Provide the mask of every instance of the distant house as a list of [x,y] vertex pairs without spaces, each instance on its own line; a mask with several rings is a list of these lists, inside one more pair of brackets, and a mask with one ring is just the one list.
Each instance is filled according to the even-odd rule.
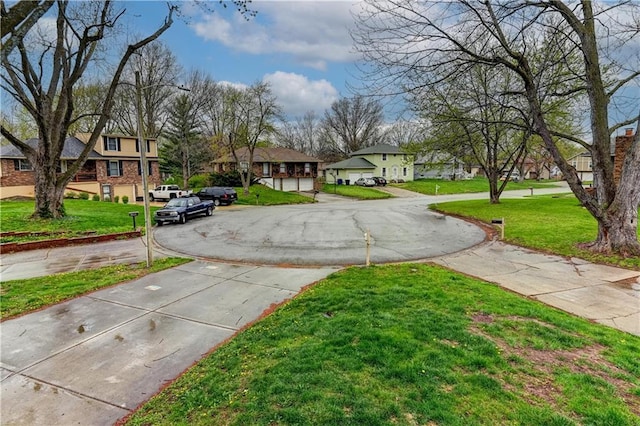
[[478,167],[471,168],[469,172],[467,171],[464,163],[455,157],[437,152],[428,155],[424,155],[417,158],[414,163],[414,179],[443,179],[448,180],[471,179],[478,173]]
[[[316,181],[318,176],[319,164],[323,161],[318,159],[288,148],[276,147],[257,147],[254,151],[252,173],[263,184],[273,189],[283,191],[311,191],[315,189]],[[232,155],[229,154],[213,161],[213,168],[216,173],[237,169],[238,165]],[[249,152],[247,148],[242,148],[236,151],[240,164],[240,168],[246,170],[249,160]]]
[[592,160],[591,154],[586,151],[571,157],[568,159],[568,163],[573,167],[574,167],[580,180],[583,182],[589,182],[593,181]]
[[386,178],[389,182],[410,181],[414,179],[414,175],[413,156],[402,151],[400,147],[384,144],[380,144],[351,153],[349,158],[345,160],[325,166],[325,177],[327,183],[352,184],[358,179],[362,177],[367,177],[380,176]]
[[[136,137],[112,134],[103,135],[89,155],[87,161],[67,185],[66,192],[85,192],[91,194],[97,194],[104,200],[127,195],[132,202],[143,195],[139,144]],[[31,165],[20,151],[12,145],[0,146],[0,198],[7,198],[17,196],[34,197],[34,173]],[[80,134],[73,137],[69,137],[65,141],[58,168],[59,173],[64,172],[79,156],[89,138],[89,134]],[[149,162],[148,181],[150,187],[161,183],[158,160],[157,141],[150,138],[147,142],[147,158]],[[35,147],[38,143],[38,139],[30,139],[25,142]]]

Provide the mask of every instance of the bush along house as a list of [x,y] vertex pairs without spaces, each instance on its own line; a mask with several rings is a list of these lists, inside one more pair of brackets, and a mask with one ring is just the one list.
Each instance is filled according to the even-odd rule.
[[[143,196],[143,189],[141,173],[140,147],[136,137],[110,134],[101,137],[80,170],[67,185],[65,193],[87,193],[91,197],[96,194],[103,200],[113,200],[116,196],[121,200],[125,195],[132,203]],[[0,199],[15,197],[34,197],[34,174],[31,165],[17,148],[12,145],[0,146]],[[66,139],[59,164],[59,172],[64,172],[70,164],[77,159],[89,138],[89,134],[80,134]],[[157,143],[155,139],[148,139],[146,144],[148,165],[148,183],[150,188],[161,183],[158,159]],[[38,143],[37,139],[31,139],[25,142],[35,147]]]

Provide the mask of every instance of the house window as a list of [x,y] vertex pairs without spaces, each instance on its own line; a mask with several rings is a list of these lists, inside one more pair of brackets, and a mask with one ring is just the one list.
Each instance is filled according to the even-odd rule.
[[249,163],[247,162],[240,162],[240,167],[243,172],[247,172],[249,167]]
[[116,137],[105,136],[103,137],[104,145],[104,150],[107,151],[120,151],[120,139]]
[[382,161],[386,161],[387,159],[387,155],[388,154],[384,153],[382,155]]
[[286,173],[286,164],[284,163],[280,163],[279,170],[279,172],[283,174]]
[[262,164],[262,172],[263,176],[270,176],[270,163],[266,163],[266,162]]
[[386,177],[387,176],[387,172],[386,167],[383,167],[382,170],[382,177]]
[[107,176],[122,176],[123,174],[123,170],[122,161],[115,160],[113,161],[107,161]]
[[592,161],[589,161],[588,164],[588,169],[591,170],[592,170]]
[[407,174],[407,169],[405,166],[403,169],[403,176],[405,176],[406,178]]
[[[152,163],[150,162],[148,162],[148,169],[147,176],[151,176],[153,171]],[[141,170],[142,170],[141,165],[141,161],[138,161],[137,165],[138,171],[138,175],[142,175]]]
[[304,168],[304,173],[307,174],[311,173],[311,167],[310,163],[305,163]]
[[[150,142],[148,139],[146,142],[146,152],[149,153],[150,153]],[[136,139],[136,152],[140,152],[140,146],[139,141],[140,140]]]
[[32,166],[28,160],[24,159],[17,159],[19,160],[14,160],[14,166],[15,170],[20,171],[31,171],[33,170]]
[[574,159],[571,163],[571,164],[575,169],[577,166],[577,161],[575,160]]

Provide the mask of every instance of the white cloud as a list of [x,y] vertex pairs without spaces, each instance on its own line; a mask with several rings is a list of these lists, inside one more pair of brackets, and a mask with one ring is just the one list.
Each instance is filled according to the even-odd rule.
[[351,2],[334,1],[330,2],[280,1],[259,1],[251,4],[258,12],[258,17],[248,22],[236,13],[229,21],[219,14],[207,15],[192,26],[197,35],[207,40],[216,41],[235,50],[255,54],[290,54],[299,64],[318,69],[325,69],[327,62],[350,62],[355,59],[349,29],[354,24],[350,11],[353,6]]
[[304,115],[307,111],[315,111],[318,115],[322,115],[325,109],[329,108],[332,103],[339,98],[339,94],[335,87],[328,81],[323,79],[321,80],[311,81],[305,76],[298,74],[279,71],[274,73],[265,75],[263,80],[270,84],[273,92],[282,106],[285,114],[290,117],[300,116]]

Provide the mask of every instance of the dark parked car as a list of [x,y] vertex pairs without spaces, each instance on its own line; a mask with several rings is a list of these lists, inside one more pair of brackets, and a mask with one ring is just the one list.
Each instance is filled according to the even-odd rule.
[[196,196],[186,196],[184,197],[174,198],[169,200],[163,208],[156,211],[154,215],[154,219],[158,226],[162,226],[166,222],[180,223],[182,224],[186,223],[188,219],[194,216],[203,214],[207,216],[211,216],[215,207],[213,202],[208,200],[201,200]]
[[387,184],[387,182],[385,178],[383,177],[373,177],[372,179],[375,181],[377,186],[386,186]]
[[357,179],[354,184],[358,186],[362,186],[369,187],[376,186],[376,182],[371,178],[366,178],[362,177],[358,179]]
[[229,205],[237,200],[237,193],[233,188],[229,187],[204,187],[196,194],[199,198],[207,200],[212,200],[216,206],[223,205]]

